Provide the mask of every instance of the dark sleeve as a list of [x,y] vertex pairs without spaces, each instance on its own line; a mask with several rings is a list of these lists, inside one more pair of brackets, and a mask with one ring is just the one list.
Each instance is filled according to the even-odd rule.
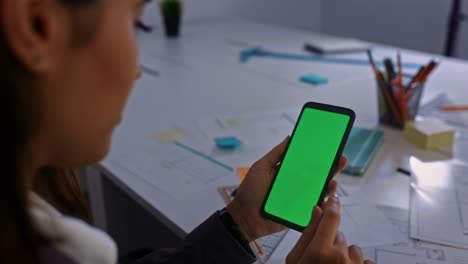
[[248,264],[256,262],[255,256],[247,249],[229,232],[220,219],[219,212],[216,212],[186,237],[179,247],[172,249],[166,249],[153,252],[139,259],[131,264],[169,264],[190,263],[194,264],[201,263],[220,263],[227,264],[231,263]]

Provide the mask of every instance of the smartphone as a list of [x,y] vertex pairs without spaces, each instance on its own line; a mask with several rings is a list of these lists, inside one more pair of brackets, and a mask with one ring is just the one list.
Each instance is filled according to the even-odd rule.
[[355,119],[355,113],[351,109],[318,103],[310,102],[304,105],[291,137],[289,144],[275,176],[262,208],[262,214],[267,218],[283,225],[301,232],[307,227],[311,219],[313,209],[315,205],[320,205],[327,194],[328,184],[334,174],[349,134]]

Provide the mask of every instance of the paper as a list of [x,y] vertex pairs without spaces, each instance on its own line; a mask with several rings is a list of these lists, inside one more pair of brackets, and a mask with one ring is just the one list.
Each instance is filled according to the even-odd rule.
[[167,143],[175,141],[181,140],[189,136],[190,136],[190,134],[182,129],[178,128],[173,128],[175,129],[170,129],[162,132],[156,133],[154,134],[154,138],[160,142],[161,143]]
[[430,242],[439,243],[445,245],[468,249],[468,166],[452,164],[447,162],[423,163],[413,158],[410,162],[413,173],[411,187],[411,237]]
[[414,124],[415,128],[421,132],[426,135],[431,135],[446,132],[453,131],[453,128],[439,121],[433,120],[422,120],[424,121],[420,121],[414,122]]
[[261,254],[257,251],[256,250],[257,259],[257,263],[267,263],[269,259],[277,248],[283,239],[289,231],[290,230],[286,230],[281,232],[268,236],[256,240],[257,244],[261,250]]
[[361,247],[368,247],[395,243],[407,240],[407,236],[395,231],[395,227],[379,209],[376,205],[342,205],[340,231],[343,232],[349,244],[355,244]]
[[[282,111],[274,111],[270,112],[265,112],[248,115],[244,115],[242,125],[226,128],[219,120],[235,120],[239,118],[235,117],[211,118],[196,121],[191,124],[186,124],[185,130],[190,131],[192,136],[181,141],[183,143],[203,153],[232,167],[249,166],[269,152],[272,148],[283,141],[285,137],[291,134],[294,126],[289,117]],[[234,150],[225,150],[217,147],[213,140],[214,138],[235,137],[243,143]]]
[[226,129],[235,128],[237,128],[247,124],[247,119],[242,117],[237,117],[239,118],[217,118],[217,122],[221,125],[220,126]]
[[[370,259],[377,264],[468,264],[468,251],[429,243],[421,242],[409,238],[409,211],[404,209],[389,206],[377,205],[376,209],[380,211],[392,225],[394,234],[396,236],[405,238],[401,242],[384,245],[379,245],[368,247],[363,247],[359,241],[355,244],[361,247],[366,259]],[[286,236],[281,244],[277,248],[275,252],[271,257],[268,263],[273,264],[284,263],[286,257],[296,243],[300,236],[299,232],[290,231]],[[347,234],[344,235],[348,238]]]
[[374,254],[374,259],[377,264],[421,264],[468,264],[468,256],[467,252],[445,247],[441,247],[436,245],[421,243],[409,248],[399,247],[393,247],[389,246],[381,248],[376,248]]
[[113,160],[136,175],[138,177],[176,199],[183,199],[195,193],[200,192],[212,186],[218,180],[233,173],[228,168],[228,167],[202,156],[196,154],[175,144],[146,144],[144,148],[138,151],[129,151],[128,154],[119,157]]
[[423,105],[419,107],[418,115],[428,118],[428,117],[437,119],[442,120],[451,125],[455,126],[459,128],[468,128],[468,113],[464,112],[450,112],[440,111],[440,107],[448,105],[454,105],[453,101],[449,98],[447,94],[440,94],[428,102]]
[[[378,264],[393,264],[397,263],[424,264],[468,264],[468,251],[439,245],[422,242],[415,240],[408,240],[403,242],[395,244],[378,246],[369,248],[363,248],[363,251],[366,258],[374,261]],[[378,206],[379,210],[381,210],[392,223],[398,232],[403,235],[408,235],[409,229],[409,212],[406,210],[398,208],[386,206]]]

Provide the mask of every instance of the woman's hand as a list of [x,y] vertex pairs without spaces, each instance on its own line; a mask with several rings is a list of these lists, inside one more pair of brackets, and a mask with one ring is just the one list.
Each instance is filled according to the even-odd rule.
[[[336,193],[331,193],[328,199],[323,206],[323,210],[318,207],[314,208],[313,216],[310,224],[305,230],[295,246],[286,258],[286,264],[306,264],[310,263],[321,264],[372,264],[373,262],[369,260],[365,260],[362,252],[360,248],[354,245],[348,246],[344,235],[338,231],[340,220],[340,204],[339,199]],[[336,182],[334,182],[336,188]]]
[[[241,185],[238,188],[235,199],[226,207],[228,211],[240,228],[246,239],[252,241],[258,238],[284,230],[284,227],[265,218],[260,214],[265,197],[272,182],[273,177],[276,172],[278,163],[280,162],[287,147],[290,138],[288,137],[280,144],[273,149],[261,159],[254,163]],[[346,165],[347,159],[343,156],[340,160],[337,172],[341,171]],[[335,184],[331,187],[336,189],[336,182]]]

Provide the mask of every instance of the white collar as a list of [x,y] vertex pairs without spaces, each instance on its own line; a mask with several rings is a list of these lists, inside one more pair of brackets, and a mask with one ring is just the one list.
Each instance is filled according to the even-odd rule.
[[63,215],[51,205],[34,193],[31,193],[30,198],[31,203],[30,212],[34,222],[40,233],[52,241],[55,247],[63,253],[71,258],[78,263],[83,264],[93,264],[97,263],[108,264],[115,264],[117,261],[117,247],[114,241],[105,233],[87,224],[81,220]]

